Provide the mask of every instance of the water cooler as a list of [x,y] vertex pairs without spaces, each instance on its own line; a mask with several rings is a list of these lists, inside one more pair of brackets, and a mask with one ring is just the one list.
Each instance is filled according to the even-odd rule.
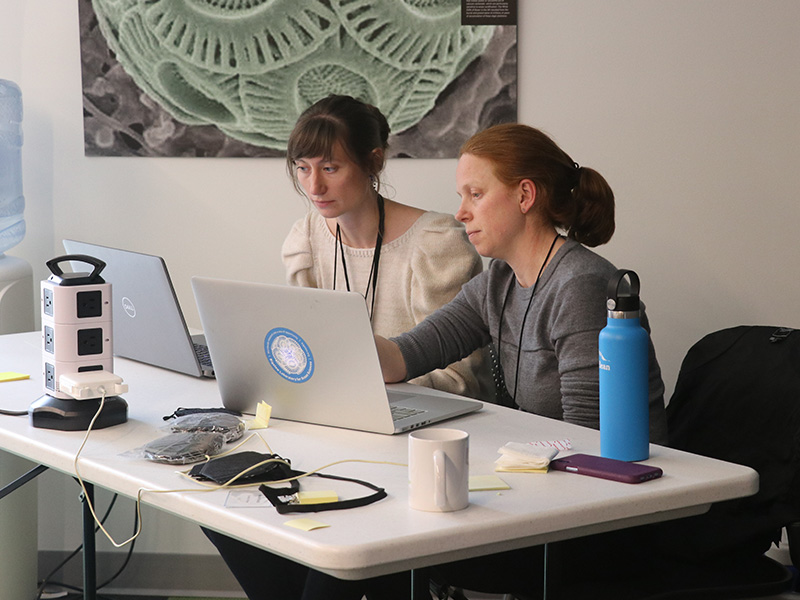
[[[35,330],[32,268],[26,260],[3,254],[22,240],[25,234],[24,203],[21,178],[22,116],[22,102],[20,88],[12,82],[0,78],[0,334],[9,334]],[[38,539],[37,514],[37,486],[34,481],[29,483],[0,500],[0,596],[0,600],[15,600],[21,598],[33,598],[36,592]],[[14,481],[32,468],[34,464],[10,454],[0,451],[0,486]],[[10,366],[0,366],[1,370],[11,370]]]

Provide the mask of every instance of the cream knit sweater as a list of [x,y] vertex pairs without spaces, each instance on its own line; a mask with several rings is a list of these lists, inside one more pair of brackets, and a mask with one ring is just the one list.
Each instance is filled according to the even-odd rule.
[[[482,271],[481,259],[468,240],[463,227],[452,216],[434,212],[426,212],[400,237],[382,245],[372,325],[374,333],[386,337],[392,337],[409,330],[435,310],[453,299],[467,281]],[[332,289],[336,241],[322,217],[315,211],[311,211],[296,222],[282,245],[282,257],[289,285]],[[480,351],[457,363],[414,379],[413,383],[472,397],[484,397],[489,365]],[[373,260],[374,249],[343,247],[351,290],[365,295]],[[337,289],[346,290],[342,260],[339,256],[336,280]]]

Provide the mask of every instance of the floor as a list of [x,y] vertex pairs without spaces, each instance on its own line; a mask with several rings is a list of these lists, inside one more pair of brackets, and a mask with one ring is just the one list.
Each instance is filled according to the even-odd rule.
[[[119,595],[115,594],[105,595],[98,591],[97,600],[233,600],[229,598],[200,598],[178,597]],[[52,599],[67,600],[83,600],[83,595],[78,593],[73,592],[60,595],[52,593],[42,596],[42,600]],[[505,597],[501,595],[482,594],[469,591],[468,600],[501,600]],[[799,597],[792,600],[800,600]]]
[[[104,595],[98,592],[97,600],[232,600],[229,598],[200,598],[178,597],[150,596],[114,595]],[[473,592],[468,592],[467,595],[468,600],[503,600],[504,596],[500,595],[484,594]],[[800,592],[786,592],[777,596],[771,596],[767,598],[752,600],[800,600]],[[84,595],[76,593],[67,593],[63,595],[57,595],[49,594],[42,596],[43,600],[51,598],[58,598],[62,600],[82,600]]]
[[[122,596],[116,595],[108,596],[98,595],[97,600],[229,600],[231,599],[215,598],[162,597],[144,596]],[[789,592],[776,596],[772,596],[759,600],[800,600],[800,593],[794,592]],[[469,593],[469,600],[502,600],[504,596]],[[63,596],[58,596],[63,600],[82,600],[82,594],[70,594]]]
[[[98,591],[97,600],[232,600],[229,598],[194,598],[182,597],[144,596],[122,595],[104,595]],[[83,600],[83,594],[73,593],[69,593],[65,595],[52,595],[42,596],[42,600],[58,598],[60,600]]]
[[[233,600],[229,598],[202,598],[147,596],[113,595],[103,595],[98,592],[97,600]],[[470,593],[467,600],[502,600],[505,596],[497,595],[491,595],[474,593]],[[58,598],[61,600],[83,600],[83,594],[70,593],[69,595],[55,596],[50,595],[42,598]],[[792,600],[800,600],[799,596]]]

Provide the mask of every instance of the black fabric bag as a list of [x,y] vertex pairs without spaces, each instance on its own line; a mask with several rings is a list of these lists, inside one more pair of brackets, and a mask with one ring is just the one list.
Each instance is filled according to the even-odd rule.
[[800,331],[766,326],[740,326],[711,333],[695,344],[684,357],[674,393],[667,408],[671,447],[748,466],[757,471],[760,479],[759,491],[754,496],[715,503],[707,514],[671,522],[659,528],[661,549],[669,555],[691,561],[725,563],[745,562],[765,552],[773,541],[779,541],[782,527],[800,520]]

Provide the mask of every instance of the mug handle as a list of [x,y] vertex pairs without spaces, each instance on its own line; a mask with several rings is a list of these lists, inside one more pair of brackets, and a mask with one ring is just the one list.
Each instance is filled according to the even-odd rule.
[[447,505],[446,490],[446,460],[444,450],[438,449],[433,453],[434,471],[434,502],[437,507],[441,509],[445,509]]

